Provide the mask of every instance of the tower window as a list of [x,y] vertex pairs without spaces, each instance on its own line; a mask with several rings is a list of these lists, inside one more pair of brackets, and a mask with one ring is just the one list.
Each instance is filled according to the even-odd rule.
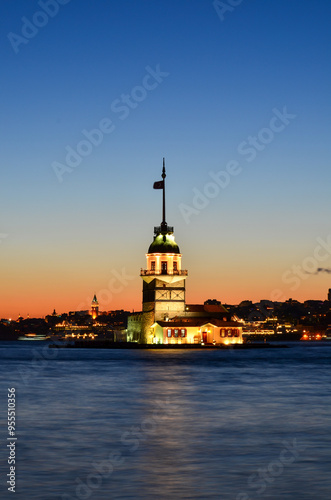
[[177,262],[173,262],[173,270],[175,273],[178,269],[177,266]]
[[155,271],[155,261],[152,261],[151,264],[151,270],[154,271]]
[[167,261],[162,261],[161,264],[161,273],[163,274],[167,274]]

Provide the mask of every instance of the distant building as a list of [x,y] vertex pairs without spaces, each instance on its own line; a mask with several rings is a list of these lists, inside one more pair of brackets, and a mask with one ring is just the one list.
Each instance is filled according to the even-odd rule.
[[142,269],[140,274],[143,280],[143,292],[142,311],[128,316],[127,340],[143,343],[159,343],[163,344],[176,343],[211,343],[217,344],[242,343],[242,327],[240,323],[231,320],[231,314],[215,299],[206,302],[202,305],[187,305],[185,301],[185,285],[188,272],[182,269],[180,249],[174,238],[174,229],[167,224],[165,216],[165,167],[163,162],[162,181],[154,183],[154,189],[163,189],[163,218],[160,226],[154,228],[154,239],[150,246],[146,255],[147,263],[146,269]]
[[73,316],[82,317],[88,316],[90,315],[90,311],[88,310],[81,310],[79,311],[69,311],[69,316]]
[[99,309],[99,305],[98,301],[96,297],[96,294],[94,294],[94,296],[92,300],[91,307],[91,315],[93,320],[97,318],[98,317]]

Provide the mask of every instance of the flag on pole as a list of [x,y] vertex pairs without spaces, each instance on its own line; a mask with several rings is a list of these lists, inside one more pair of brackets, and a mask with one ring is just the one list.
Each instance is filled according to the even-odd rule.
[[153,187],[153,189],[163,189],[164,187],[164,180],[160,181],[154,182]]

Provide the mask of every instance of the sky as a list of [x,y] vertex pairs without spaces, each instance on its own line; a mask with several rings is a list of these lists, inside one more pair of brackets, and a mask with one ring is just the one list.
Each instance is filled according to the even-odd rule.
[[140,269],[146,266],[145,255],[153,238],[153,228],[161,222],[161,192],[152,188],[154,182],[161,179],[162,157],[166,158],[167,223],[175,227],[175,237],[182,254],[182,267],[188,270],[187,303],[201,303],[210,297],[233,305],[245,300],[326,300],[331,281],[330,170],[331,3],[327,0],[227,0],[216,2],[205,0],[123,0],[119,1],[94,0],[19,0],[0,2],[1,109],[0,317],[37,316],[88,308],[95,292],[103,309],[141,310],[142,292]]

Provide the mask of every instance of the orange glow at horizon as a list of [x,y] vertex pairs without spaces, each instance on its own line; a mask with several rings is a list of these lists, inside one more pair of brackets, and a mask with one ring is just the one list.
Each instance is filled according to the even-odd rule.
[[[19,314],[23,317],[43,317],[52,313],[54,308],[58,314],[76,310],[91,310],[91,302],[95,293],[99,303],[99,312],[120,309],[131,311],[141,311],[142,296],[142,281],[138,273],[123,289],[118,285],[118,293],[111,293],[106,282],[100,279],[98,285],[90,286],[89,283],[94,281],[87,276],[76,275],[74,279],[65,281],[55,273],[51,275],[37,277],[33,280],[29,279],[18,286],[17,282],[7,286],[6,292],[2,298],[0,318],[18,319]],[[303,302],[307,300],[326,300],[330,284],[326,275],[317,280],[314,275],[301,283],[297,290],[291,290],[289,286],[283,283],[278,276],[267,281],[273,285],[268,285],[264,276],[256,276],[254,281],[249,273],[241,279],[237,276],[232,280],[227,277],[223,281],[221,269],[217,279],[213,276],[206,274],[205,279],[201,279],[200,272],[189,271],[189,275],[186,281],[186,303],[202,303],[208,299],[216,299],[226,304],[238,304],[243,300],[250,300],[256,302],[263,300],[284,301],[290,298]]]
[[[23,317],[41,317],[53,313],[54,307],[58,314],[76,310],[91,310],[91,302],[95,293],[99,303],[99,312],[119,309],[140,311],[142,307],[142,281],[139,270],[146,267],[146,249],[152,240],[151,231],[143,232],[138,228],[129,235],[119,236],[116,248],[111,241],[90,240],[86,242],[79,240],[73,242],[65,240],[56,246],[51,241],[47,244],[41,240],[31,240],[29,245],[22,240],[13,242],[8,238],[1,248],[2,257],[6,264],[1,276],[0,318],[18,319],[19,314]],[[328,291],[331,287],[330,273],[305,275],[297,283],[283,279],[285,272],[303,261],[306,256],[311,254],[312,243],[308,242],[297,255],[295,248],[280,252],[278,246],[274,249],[270,243],[264,248],[259,247],[259,254],[253,245],[249,248],[234,242],[232,236],[225,244],[217,234],[212,240],[213,244],[207,248],[203,241],[196,242],[194,230],[186,231],[183,227],[178,231],[182,256],[182,268],[189,270],[186,282],[186,303],[202,303],[208,299],[218,299],[224,304],[239,304],[243,299],[257,302],[261,300],[284,301],[290,298],[303,302],[307,300],[326,300]],[[133,238],[137,245],[130,244]]]

